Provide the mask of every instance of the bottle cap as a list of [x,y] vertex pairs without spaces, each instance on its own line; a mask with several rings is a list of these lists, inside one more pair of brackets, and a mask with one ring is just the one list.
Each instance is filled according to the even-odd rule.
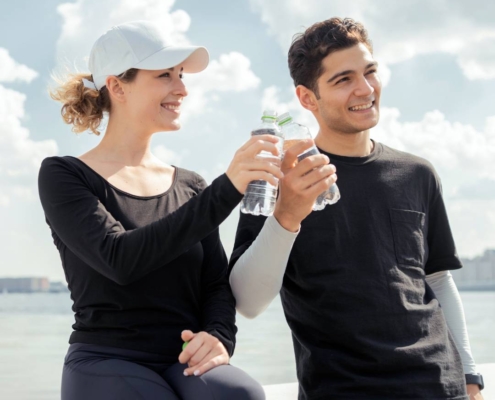
[[275,121],[277,118],[277,112],[276,112],[273,110],[268,109],[268,110],[263,111],[263,116],[260,118],[263,120],[271,120]]
[[277,118],[277,122],[279,126],[285,125],[287,123],[291,121],[292,121],[292,116],[290,115],[291,114],[287,112],[282,114]]
[[187,346],[189,342],[186,341],[182,346],[182,350],[184,351]]

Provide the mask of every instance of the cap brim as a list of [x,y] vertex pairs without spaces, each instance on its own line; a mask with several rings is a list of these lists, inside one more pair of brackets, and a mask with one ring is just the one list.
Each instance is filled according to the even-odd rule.
[[183,71],[187,73],[196,73],[205,69],[209,62],[209,55],[207,49],[203,47],[193,46],[187,46],[179,47],[174,46],[172,47],[167,47],[155,53],[139,63],[133,66],[133,68],[149,70],[158,70],[170,68],[180,65],[183,67]]

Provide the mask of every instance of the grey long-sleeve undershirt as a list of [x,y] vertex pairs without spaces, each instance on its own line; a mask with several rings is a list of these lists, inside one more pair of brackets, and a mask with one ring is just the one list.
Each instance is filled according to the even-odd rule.
[[[247,318],[254,318],[263,312],[280,291],[289,256],[298,232],[294,233],[284,229],[272,215],[266,221],[258,236],[233,267],[230,277],[230,282],[236,301],[236,310]],[[449,271],[441,271],[426,276],[426,281],[432,289],[441,305],[448,326],[461,357],[463,368],[465,374],[472,374],[476,372],[476,366],[471,352],[462,303],[457,288]]]

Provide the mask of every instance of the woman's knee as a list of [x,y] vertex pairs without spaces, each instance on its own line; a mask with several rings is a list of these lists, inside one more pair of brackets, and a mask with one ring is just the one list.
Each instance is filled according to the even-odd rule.
[[184,377],[183,372],[187,365],[175,364],[166,371],[164,377],[167,382],[183,400],[233,400],[265,400],[264,390],[259,383],[246,373],[238,368],[231,365],[225,365],[219,366],[208,371],[199,377],[193,376]]

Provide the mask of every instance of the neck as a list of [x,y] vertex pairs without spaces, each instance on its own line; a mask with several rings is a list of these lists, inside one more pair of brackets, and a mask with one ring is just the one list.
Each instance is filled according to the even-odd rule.
[[326,152],[337,155],[352,157],[364,157],[370,155],[373,150],[374,144],[370,139],[369,130],[352,134],[320,130],[315,139],[315,143],[318,147]]
[[151,141],[152,133],[146,132],[130,123],[124,118],[119,118],[115,115],[114,118],[110,118],[108,124],[106,131],[100,143],[95,147],[94,152],[100,155],[104,155],[104,159],[108,162],[122,164],[128,166],[145,166],[150,163],[154,158],[151,152]]

